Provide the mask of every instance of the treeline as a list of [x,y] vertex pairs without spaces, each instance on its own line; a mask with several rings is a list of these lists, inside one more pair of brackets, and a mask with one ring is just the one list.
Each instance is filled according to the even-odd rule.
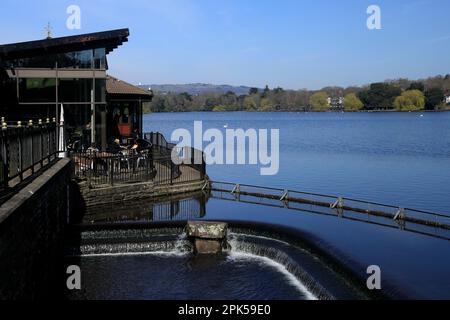
[[271,89],[267,87],[262,90],[252,87],[246,95],[237,95],[231,91],[224,94],[214,93],[208,93],[197,95],[186,93],[177,94],[173,93],[156,94],[151,103],[144,108],[144,112],[178,112],[201,111],[258,111],[262,112],[285,111],[323,111],[336,110],[355,111],[366,110],[370,111],[381,110],[415,111],[426,110],[446,110],[450,107],[444,103],[444,96],[450,92],[450,75],[446,75],[415,81],[404,79],[391,80],[362,87],[326,87],[319,91],[301,90],[285,90],[279,87]]

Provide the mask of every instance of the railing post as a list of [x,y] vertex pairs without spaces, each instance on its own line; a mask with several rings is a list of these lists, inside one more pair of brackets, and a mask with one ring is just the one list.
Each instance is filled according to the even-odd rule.
[[57,157],[58,146],[57,145],[58,134],[59,130],[57,128],[56,118],[53,118],[52,120],[54,124],[54,129],[52,130],[53,136],[52,144],[53,150],[54,159],[58,158]]
[[35,172],[34,164],[35,165],[34,159],[34,142],[33,137],[34,133],[33,126],[33,121],[31,120],[29,120],[28,127],[29,135],[31,138],[31,162],[32,168],[31,166],[32,174],[36,173]]
[[149,154],[149,158],[150,168],[151,170],[149,171],[152,171],[154,166],[154,160],[153,145],[150,149]]
[[19,169],[19,175],[20,181],[23,181],[23,129],[21,123],[21,121],[18,121],[17,125],[18,131],[18,148],[19,166],[18,171]]
[[201,179],[204,180],[206,176],[206,162],[204,157],[204,153],[202,151],[202,157],[201,174]]
[[335,209],[339,209],[343,208],[344,204],[344,199],[341,197],[339,197],[334,204],[331,205],[330,208]]
[[40,141],[41,152],[40,161],[40,165],[41,169],[43,168],[44,152],[44,147],[43,142],[44,144],[43,134],[43,130],[42,121],[40,118],[39,123]]
[[8,189],[9,187],[9,153],[8,140],[7,129],[7,125],[3,117],[2,120],[2,128],[1,132],[2,140],[2,144],[0,147],[2,148],[1,153],[2,159],[2,165],[0,169],[1,170],[2,170],[3,181],[2,181],[4,189]]
[[109,159],[110,165],[110,185],[113,186],[114,186],[114,162],[115,158],[111,158]]
[[171,159],[169,159],[170,165],[170,185],[173,185],[173,176],[174,168],[174,164]]
[[400,207],[396,213],[393,219],[395,221],[398,223],[400,229],[403,230],[404,230],[406,225],[405,216],[406,218],[405,212],[406,212],[404,208]]
[[48,162],[50,162],[51,159],[50,158],[51,151],[50,146],[50,138],[51,140],[50,134],[51,132],[49,128],[50,128],[50,123],[48,118],[47,117],[47,122],[44,129],[46,136],[47,154],[46,154]]

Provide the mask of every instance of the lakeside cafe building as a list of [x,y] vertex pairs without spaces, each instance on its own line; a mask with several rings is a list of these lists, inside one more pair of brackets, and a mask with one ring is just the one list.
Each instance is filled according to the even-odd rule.
[[0,45],[0,115],[7,123],[16,124],[20,121],[25,124],[30,120],[36,123],[40,120],[52,119],[59,124],[59,130],[63,130],[65,144],[77,141],[80,149],[85,149],[93,143],[101,150],[106,150],[109,144],[116,139],[124,141],[136,133],[142,136],[143,124],[143,105],[151,101],[152,93],[107,75],[108,66],[107,55],[128,40],[129,32],[128,28],[110,31],[57,38],[49,38],[42,40],[12,44]]

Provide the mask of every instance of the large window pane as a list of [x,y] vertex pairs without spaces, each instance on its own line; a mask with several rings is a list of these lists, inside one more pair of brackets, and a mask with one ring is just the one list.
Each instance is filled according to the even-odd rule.
[[80,147],[88,148],[90,144],[92,123],[91,125],[91,105],[76,105],[64,104],[64,122],[65,126],[66,140],[68,143],[72,143],[75,141],[80,141]]
[[27,78],[25,79],[19,79],[19,102],[56,102],[56,79],[52,78]]
[[59,95],[58,100],[63,103],[80,102],[91,102],[91,92],[93,88],[93,79],[59,79],[59,89],[58,93]]
[[2,110],[4,106],[5,107],[11,105],[15,105],[17,102],[17,96],[16,79],[10,78],[6,75],[3,80],[1,76],[0,77],[0,90],[1,94],[0,103],[0,110]]
[[97,69],[106,69],[106,53],[104,48],[94,49],[94,68]]
[[92,68],[93,54],[93,50],[84,50],[86,51],[72,52],[59,55],[58,60],[58,68],[71,68],[90,69]]
[[95,79],[95,93],[96,97],[95,98],[96,102],[106,103],[106,79]]
[[[51,54],[40,56],[36,56],[31,58],[19,59],[12,62],[8,64],[12,67],[35,68],[56,68],[56,61],[58,64],[58,68],[71,68],[88,69],[92,69],[93,66],[94,50],[83,50],[85,51],[80,51],[56,54]],[[97,62],[100,66],[102,64],[105,58],[102,58],[102,50],[100,50],[96,53],[97,57]]]
[[12,67],[34,68],[55,68],[55,64],[57,60],[57,56],[53,54],[48,54],[50,55],[40,56],[36,56],[31,58],[19,59],[14,61],[8,64]]

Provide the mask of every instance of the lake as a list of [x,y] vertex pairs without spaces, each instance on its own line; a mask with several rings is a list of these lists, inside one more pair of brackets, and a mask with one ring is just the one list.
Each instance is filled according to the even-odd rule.
[[[205,113],[159,113],[144,115],[144,132],[159,131],[169,139],[174,130],[182,128],[193,131],[194,121],[202,120],[204,129],[217,128],[223,132],[227,129],[280,129],[280,170],[276,176],[260,176],[260,166],[228,165],[210,165],[206,170],[212,180],[265,186],[328,194],[450,214],[450,113]],[[409,222],[403,230],[391,219],[384,219],[358,213],[333,214],[325,215],[306,210],[295,210],[246,202],[230,201],[230,197],[221,198],[216,195],[204,200],[203,195],[199,198],[187,195],[185,199],[147,205],[139,212],[119,210],[114,215],[114,207],[109,212],[111,220],[138,222],[181,220],[245,221],[293,228],[307,235],[308,240],[336,258],[359,275],[364,276],[369,265],[379,266],[382,273],[382,289],[393,290],[403,296],[424,299],[450,299],[450,248],[448,240],[440,239],[439,235],[448,237],[448,230],[436,229],[436,236],[428,236],[414,230],[413,225]],[[127,297],[136,298],[164,298],[165,285],[173,279],[179,279],[183,286],[195,288],[198,281],[208,289],[208,284],[225,283],[226,278],[219,275],[238,275],[233,279],[250,279],[249,283],[268,283],[263,288],[249,286],[244,297],[294,299],[306,298],[288,279],[268,265],[245,260],[243,266],[229,260],[206,263],[208,273],[199,279],[189,260],[165,260],[160,257],[144,256],[120,257],[84,257],[81,262],[90,282],[102,290],[93,289],[92,293],[107,298]],[[207,292],[212,297],[243,297],[240,285],[235,287],[226,285],[229,291],[214,288]],[[125,277],[123,281],[103,281],[97,267],[111,265],[111,270]],[[185,292],[170,297],[197,298],[201,292],[192,289],[191,295]],[[148,271],[152,264],[162,265],[166,276]],[[159,278],[164,284],[149,288],[145,283],[156,283]],[[138,286],[129,286],[128,283],[144,283]],[[257,280],[253,278],[254,273],[261,275]],[[433,228],[423,229],[433,234]],[[186,264],[192,273],[186,272]],[[172,266],[168,274],[166,266]],[[110,295],[117,291],[119,296]]]
[[203,120],[203,129],[216,128],[225,132],[225,126],[229,129],[280,129],[280,170],[276,176],[260,176],[260,166],[240,165],[212,165],[207,167],[207,172],[212,180],[274,187],[334,195],[450,214],[450,113],[260,113],[231,112],[227,113],[158,113],[144,115],[144,132],[158,131],[164,134],[169,141],[174,129],[183,128],[193,131],[194,121]]

